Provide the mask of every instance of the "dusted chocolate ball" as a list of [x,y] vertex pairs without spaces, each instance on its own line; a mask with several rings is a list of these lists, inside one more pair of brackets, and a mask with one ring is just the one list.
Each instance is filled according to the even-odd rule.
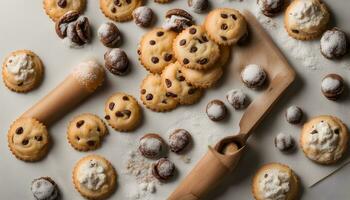
[[213,121],[220,121],[224,119],[225,118],[227,114],[227,110],[225,105],[222,101],[218,100],[213,100],[207,104],[206,111],[208,117]]
[[190,143],[191,141],[191,137],[190,133],[186,130],[182,129],[176,129],[175,131],[170,134],[168,142],[169,143],[169,147],[172,152],[179,153],[185,149]]
[[323,78],[321,85],[321,90],[324,96],[330,100],[336,100],[340,97],[344,90],[344,83],[343,79],[340,75],[336,74],[329,74]]
[[284,2],[284,0],[257,0],[257,3],[260,9],[264,15],[271,17],[275,15],[282,10]]
[[121,34],[119,30],[115,24],[110,22],[106,22],[99,27],[98,32],[98,36],[102,44],[106,46],[111,48],[115,47],[119,45],[121,41]]
[[149,27],[152,23],[153,18],[154,14],[152,9],[148,7],[144,6],[143,6],[136,8],[132,13],[135,24],[141,27]]
[[188,5],[193,12],[198,13],[202,13],[209,7],[209,3],[208,0],[189,0],[187,1]]
[[164,181],[169,179],[174,176],[175,171],[175,167],[174,163],[169,160],[166,158],[160,158],[154,165],[153,163],[152,173],[154,177],[161,181]]
[[320,41],[320,46],[321,52],[323,56],[329,59],[337,59],[343,57],[349,50],[349,41],[347,37],[346,33],[338,28],[334,28],[325,32],[324,33]]
[[105,62],[105,67],[112,73],[116,75],[125,75],[129,70],[129,62],[128,58],[126,54],[122,49],[116,48],[107,51],[104,56]]
[[287,121],[288,122],[292,124],[297,124],[301,122],[303,116],[303,112],[302,111],[299,107],[295,106],[290,106],[290,108],[289,106],[285,112],[285,117]]
[[140,139],[139,144],[139,150],[143,156],[147,157],[148,158],[156,158],[160,156],[162,152],[164,144],[163,139],[157,134],[146,134]]

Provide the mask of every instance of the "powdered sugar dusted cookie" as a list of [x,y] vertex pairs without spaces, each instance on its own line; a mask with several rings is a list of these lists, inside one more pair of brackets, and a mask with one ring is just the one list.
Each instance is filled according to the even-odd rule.
[[249,64],[251,65],[248,65],[242,70],[241,75],[242,80],[247,87],[251,88],[256,89],[260,88],[264,84],[267,77],[267,75],[263,68],[258,65],[254,64]]
[[142,5],[143,1],[144,0],[99,0],[101,10],[105,16],[112,20],[119,22],[127,21],[132,19],[132,12],[138,7]]
[[78,116],[73,119],[68,126],[67,134],[67,138],[72,147],[79,151],[85,151],[94,150],[101,146],[103,138],[109,133],[103,121],[97,116],[93,114],[86,113]]
[[112,48],[118,46],[121,42],[121,34],[119,30],[115,24],[111,22],[106,22],[101,25],[98,30],[98,36],[101,42],[104,46]]
[[149,27],[151,25],[153,18],[154,14],[152,9],[148,7],[144,6],[143,6],[136,8],[132,13],[135,24],[141,27]]
[[162,138],[157,134],[150,133],[145,135],[140,139],[139,144],[139,150],[143,156],[147,157],[148,158],[156,158],[160,156],[161,155],[164,148],[164,142]]
[[107,198],[115,191],[116,187],[117,174],[114,168],[109,161],[101,156],[97,155],[88,155],[79,160],[76,164],[73,170],[73,176],[72,174],[73,183],[77,191],[84,197],[88,199],[94,199],[98,200]]
[[10,53],[4,60],[2,66],[2,74],[3,80],[6,86],[11,90],[17,92],[27,92],[35,88],[41,83],[44,71],[43,65],[40,58],[33,52],[28,50],[18,50]]
[[161,76],[157,74],[156,75],[150,74],[143,80],[143,81],[141,85],[141,99],[144,105],[148,108],[154,111],[158,112],[162,112],[169,111],[177,107],[178,103],[172,94],[167,93],[166,88],[165,90],[165,85],[163,84]]
[[215,99],[217,100],[213,100],[208,103],[206,109],[207,116],[213,121],[219,121],[223,120],[226,116],[227,114],[227,110],[225,105],[222,101]]
[[38,200],[57,200],[60,198],[59,191],[57,184],[49,177],[41,177],[36,179],[35,179],[32,181],[31,190],[35,199]]
[[161,73],[164,68],[171,63],[175,62],[175,59],[173,49],[173,41],[178,33],[171,31],[167,31],[161,28],[155,28],[143,36],[140,42],[138,51],[139,57],[140,62],[146,69],[152,73]]
[[179,63],[185,67],[193,69],[205,70],[211,68],[215,63],[219,57],[220,51],[219,46],[213,41],[209,39],[206,32],[201,26],[193,25],[182,32],[178,35],[174,41],[174,50],[175,56]]
[[198,101],[202,95],[202,90],[194,87],[186,82],[184,77],[180,69],[181,69],[181,65],[177,62],[169,65],[164,69],[161,75],[163,83],[168,94],[169,95],[173,97],[177,100],[178,100],[180,104],[192,104]]
[[154,2],[163,4],[166,3],[170,2],[172,0],[154,0]]
[[180,153],[190,144],[191,140],[191,135],[187,130],[183,129],[175,129],[169,136],[168,143],[171,151],[176,153]]
[[127,55],[124,50],[123,50],[119,48],[115,48],[107,51],[104,56],[105,63],[105,67],[112,73],[116,75],[125,75],[129,70],[129,60]]
[[202,13],[209,7],[209,3],[208,0],[187,0],[188,5],[193,12],[198,13]]
[[173,162],[166,158],[162,158],[157,161],[157,162],[153,164],[152,171],[153,176],[159,180],[161,181],[165,181],[169,179],[174,176],[175,168],[175,166]]
[[327,74],[322,80],[321,86],[321,90],[325,97],[331,100],[336,100],[340,97],[344,90],[344,83],[343,79],[340,75],[336,74]]
[[301,122],[303,115],[303,114],[302,110],[298,107],[293,105],[293,106],[288,107],[285,112],[285,117],[287,121],[288,122],[292,124],[297,124]]
[[329,59],[334,59],[343,57],[349,50],[349,41],[347,36],[345,32],[336,27],[334,28],[323,33],[323,34],[320,41],[320,48],[322,55]]
[[231,45],[237,43],[247,32],[247,24],[243,16],[238,10],[227,8],[217,8],[209,13],[206,18],[204,24],[206,30],[210,38],[220,45]]
[[44,0],[43,2],[43,6],[46,13],[53,21],[56,21],[66,13],[70,11],[75,11],[79,13],[82,13],[86,6],[86,0]]
[[226,93],[226,98],[229,103],[236,109],[243,109],[247,107],[249,105],[250,101],[248,97],[242,90],[238,89],[234,89]]
[[323,164],[331,164],[336,162],[343,156],[347,149],[348,137],[348,131],[346,127],[341,120],[333,116],[323,115],[312,118],[309,122],[305,123],[302,129],[300,139],[300,145],[303,150],[304,154],[310,159],[318,163]]
[[263,14],[269,17],[271,17],[275,15],[282,10],[284,4],[284,0],[257,0],[257,3],[259,7]]
[[277,163],[270,163],[266,164],[259,169],[254,176],[252,184],[252,190],[255,200],[273,200],[271,199],[278,200],[294,200],[298,198],[299,192],[299,182],[298,178],[291,168],[285,165]]
[[290,134],[280,133],[275,137],[274,141],[275,147],[281,151],[288,151],[294,148],[295,144],[295,142],[293,138]]

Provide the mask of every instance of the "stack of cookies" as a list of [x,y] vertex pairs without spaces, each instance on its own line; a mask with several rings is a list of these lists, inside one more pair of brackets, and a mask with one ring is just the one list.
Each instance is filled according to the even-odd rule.
[[166,19],[166,24],[161,28],[156,28],[145,34],[139,43],[138,52],[140,63],[150,72],[141,83],[141,100],[146,107],[154,111],[161,112],[169,111],[177,107],[177,105],[188,105],[196,103],[203,94],[203,89],[213,87],[223,74],[223,67],[230,57],[230,47],[247,37],[247,24],[243,16],[236,9],[222,8],[211,11],[207,16],[203,25],[193,25],[192,16],[185,11],[180,9],[174,9],[167,12]]

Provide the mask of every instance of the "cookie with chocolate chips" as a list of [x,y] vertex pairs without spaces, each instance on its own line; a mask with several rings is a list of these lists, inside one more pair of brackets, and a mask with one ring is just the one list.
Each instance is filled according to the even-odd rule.
[[139,53],[139,59],[141,63],[146,69],[152,73],[161,73],[164,68],[171,63],[175,62],[175,59],[173,49],[173,41],[176,37],[177,33],[160,28],[155,28],[143,36],[139,44],[138,55]]
[[160,75],[156,74],[149,74],[142,82],[140,89],[141,89],[141,99],[144,105],[148,108],[154,111],[159,112],[164,112],[172,110],[176,108],[178,104],[178,100],[174,99],[172,94],[167,93],[165,86],[162,82],[162,79]]
[[86,0],[44,0],[43,2],[43,6],[46,13],[53,21],[56,21],[66,13],[70,11],[74,11],[80,13],[82,13],[84,10],[86,6]]
[[247,24],[245,19],[241,13],[237,10],[228,8],[219,8],[210,12],[205,19],[204,26],[210,38],[217,43],[221,45],[231,45],[236,43],[247,34]]
[[202,95],[202,90],[198,88],[196,88],[186,82],[184,77],[181,71],[181,65],[177,62],[169,65],[164,69],[161,75],[163,84],[165,85],[165,88],[168,94],[178,100],[180,104],[193,104],[197,102],[200,98]]
[[203,70],[211,68],[218,58],[219,58],[220,52],[219,46],[212,40],[210,39],[202,26],[193,25],[183,31],[175,38],[173,46],[174,46],[174,52],[176,58],[182,66],[193,69]]
[[102,12],[106,17],[110,19],[118,22],[122,22],[130,20],[133,18],[132,13],[136,8],[142,5],[143,1],[144,0],[99,0],[100,6],[100,8]]
[[117,131],[126,132],[134,130],[139,125],[142,116],[142,112],[140,107],[136,99],[132,96],[125,93],[118,92],[113,95],[106,101],[105,108],[105,118],[110,126]]
[[87,113],[74,117],[68,125],[67,133],[67,137],[68,141],[75,150],[81,151],[85,151],[94,150],[101,146],[103,138],[109,133],[103,121],[97,116],[93,114]]

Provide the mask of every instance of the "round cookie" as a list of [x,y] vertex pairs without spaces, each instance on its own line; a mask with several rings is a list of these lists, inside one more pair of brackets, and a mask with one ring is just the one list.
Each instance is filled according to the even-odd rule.
[[180,104],[193,104],[199,100],[202,95],[202,90],[194,87],[187,83],[180,69],[181,69],[181,65],[177,62],[169,65],[164,69],[161,75],[163,84],[165,85],[165,88],[168,94],[169,94],[179,101]]
[[47,153],[49,149],[50,140],[48,132],[46,127],[40,122],[33,118],[19,118],[12,124],[8,132],[8,144],[9,148],[13,154],[19,159],[25,161],[31,161],[29,162],[37,161],[43,158]]
[[294,200],[298,198],[299,192],[299,188],[300,186],[298,178],[291,168],[285,165],[277,163],[269,163],[261,167],[256,173],[253,179],[252,186],[252,192],[255,200],[268,200],[275,199]]
[[136,8],[132,13],[135,24],[141,27],[149,27],[152,23],[154,16],[155,15],[153,11],[150,7],[144,6],[143,6]]
[[170,2],[172,0],[154,0],[154,2],[163,4],[166,3]]
[[345,86],[343,78],[340,75],[336,74],[328,74],[322,79],[321,86],[321,90],[323,94],[327,99],[332,100],[336,100],[343,94]]
[[41,177],[36,179],[35,179],[32,181],[31,190],[35,199],[38,200],[57,200],[60,198],[59,191],[57,184],[49,177]]
[[319,0],[293,0],[286,10],[284,18],[285,28],[290,36],[296,39],[301,40],[310,40],[314,39],[318,37],[323,33],[327,26],[330,20],[330,14],[325,4]]
[[154,111],[158,112],[162,112],[169,111],[176,108],[178,104],[178,102],[168,93],[166,91],[164,84],[162,83],[162,79],[160,75],[156,74],[148,74],[146,78],[143,80],[140,88],[141,90],[141,99],[144,105],[148,108]]
[[181,69],[180,69],[185,78],[185,81],[191,85],[198,88],[209,88],[213,86],[222,76],[224,71],[223,68],[224,66],[227,62],[230,56],[230,47],[226,46],[221,46],[220,49],[220,56],[218,60],[214,65],[212,68],[205,70],[200,70],[190,69],[182,66]]
[[224,103],[221,101],[217,99],[216,99],[209,102],[206,107],[206,113],[210,120],[211,119],[213,121],[220,121],[224,119],[226,117],[227,113],[227,109]]
[[160,157],[163,152],[163,150],[165,146],[164,142],[160,135],[152,133],[148,133],[141,137],[139,141],[139,146],[138,148],[140,152],[144,157],[151,158],[155,158]]
[[348,53],[350,45],[349,40],[345,32],[340,29],[336,27],[335,27],[330,30],[328,30],[324,32],[320,40],[320,50],[323,56],[329,59],[339,59]]
[[107,198],[115,191],[116,187],[117,174],[114,168],[111,163],[101,156],[95,155],[88,155],[79,160],[76,164],[73,170],[73,176],[72,174],[73,183],[77,191],[84,197],[88,199],[94,199],[98,200]]
[[132,12],[138,7],[142,5],[143,1],[144,0],[99,0],[101,10],[106,17],[110,19],[118,22],[122,22],[127,21],[132,19]]
[[43,6],[46,13],[53,21],[56,21],[66,13],[69,11],[75,11],[79,13],[82,13],[86,6],[86,0],[43,0]]
[[237,43],[247,32],[247,24],[243,16],[238,10],[227,8],[219,8],[210,12],[205,19],[204,26],[210,38],[217,43],[221,45],[231,45]]
[[105,118],[110,126],[117,131],[121,131],[125,132],[133,130],[139,125],[142,116],[142,112],[140,107],[136,99],[132,96],[125,93],[119,92],[109,97],[105,104]]
[[166,158],[160,158],[157,162],[153,164],[152,169],[152,175],[160,181],[166,181],[173,177],[175,173],[175,166],[173,162]]
[[67,138],[72,147],[79,151],[85,151],[94,150],[101,146],[102,141],[104,137],[109,133],[103,121],[97,116],[93,114],[86,113],[75,117],[70,123],[68,126],[67,134]]
[[310,159],[318,163],[323,164],[331,164],[336,162],[343,156],[347,149],[348,137],[348,132],[346,127],[341,120],[333,116],[326,115],[322,115],[313,118],[309,121],[303,125],[300,138],[300,145],[303,150],[304,154]]
[[44,71],[43,65],[41,60],[34,52],[27,50],[18,50],[10,53],[4,60],[2,66],[2,74],[3,80],[6,86],[11,90],[17,92],[27,92],[35,88],[41,83]]
[[241,73],[241,78],[244,84],[248,87],[254,89],[258,89],[262,87],[266,81],[267,77],[267,75],[263,68],[261,66],[254,64],[250,64],[246,66],[245,66]]
[[202,26],[194,25],[183,31],[175,38],[173,46],[175,56],[179,63],[185,67],[193,69],[203,70],[211,68],[215,63],[218,59],[220,55],[220,50],[218,45],[213,41],[209,39],[207,34]]
[[169,148],[171,151],[178,154],[188,147],[192,140],[192,136],[191,135],[187,130],[183,129],[175,129],[169,136],[168,140]]
[[173,51],[173,41],[178,33],[160,28],[155,28],[143,36],[140,42],[138,51],[139,57],[140,62],[146,69],[152,73],[161,73],[164,68],[169,64],[175,62],[175,59]]

